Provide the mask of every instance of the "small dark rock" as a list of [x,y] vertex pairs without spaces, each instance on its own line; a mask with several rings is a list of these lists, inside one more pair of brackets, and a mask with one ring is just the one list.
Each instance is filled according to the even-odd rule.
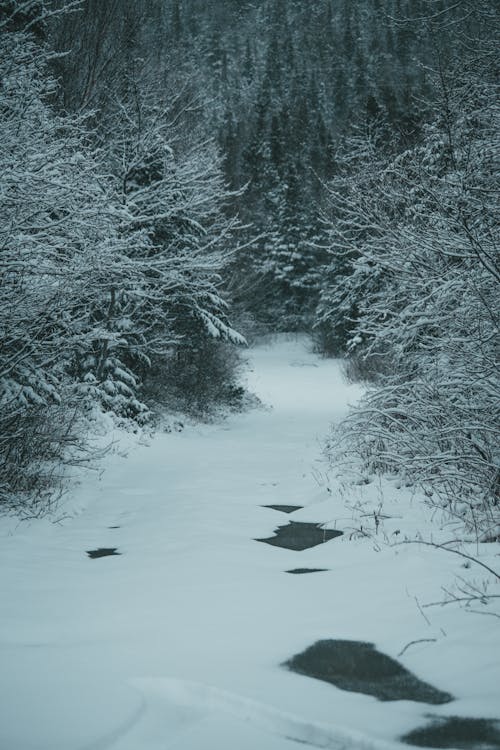
[[489,719],[474,719],[458,717],[428,717],[433,720],[431,724],[412,731],[400,739],[405,743],[420,747],[443,748],[455,748],[459,750],[500,750],[500,721]]
[[282,664],[294,672],[328,682],[344,690],[372,695],[382,701],[409,700],[438,705],[454,700],[451,695],[436,689],[415,676],[394,659],[377,651],[372,643],[344,640],[322,640]]
[[319,524],[300,522],[289,522],[289,524],[283,526],[279,526],[275,531],[275,536],[263,539],[256,539],[256,541],[263,542],[268,544],[298,551],[313,547],[343,534],[343,532],[336,530],[325,529]]
[[87,555],[92,559],[94,559],[106,556],[115,555],[119,555],[122,553],[117,552],[117,548],[97,548],[99,549],[87,551]]

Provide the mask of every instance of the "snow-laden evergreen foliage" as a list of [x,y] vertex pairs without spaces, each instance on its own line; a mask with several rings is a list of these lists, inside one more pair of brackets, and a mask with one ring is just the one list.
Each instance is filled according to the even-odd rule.
[[214,148],[194,143],[178,160],[169,144],[164,123],[169,114],[159,107],[139,113],[122,107],[120,127],[103,148],[97,150],[88,117],[58,113],[53,106],[58,85],[49,74],[50,54],[28,33],[2,29],[0,53],[1,102],[0,106],[1,244],[0,371],[0,503],[22,502],[50,491],[55,462],[68,458],[68,449],[80,440],[83,420],[96,405],[118,416],[142,421],[149,415],[140,392],[140,382],[153,358],[192,345],[192,339],[213,338],[241,343],[242,338],[229,325],[219,286],[232,224],[221,211],[226,196]]
[[2,32],[0,52],[1,98],[0,137],[3,147],[0,154],[2,216],[0,226],[2,304],[0,310],[0,393],[2,502],[14,491],[30,491],[34,488],[45,489],[44,474],[51,474],[50,459],[57,458],[74,439],[74,414],[78,400],[70,373],[72,362],[85,342],[109,336],[103,325],[93,325],[90,314],[97,299],[106,297],[121,250],[112,217],[103,209],[107,199],[107,184],[99,180],[97,162],[87,146],[85,121],[81,118],[56,115],[50,107],[56,84],[47,75],[47,54],[29,36],[21,32]]
[[344,258],[344,272],[323,295],[320,321],[335,333],[348,319],[347,350],[369,365],[373,382],[363,400],[333,437],[329,450],[336,456],[361,458],[367,470],[401,473],[407,481],[423,485],[432,502],[448,507],[488,539],[498,534],[500,491],[498,442],[500,420],[498,360],[498,312],[500,308],[500,272],[498,250],[499,204],[498,159],[500,155],[498,89],[493,76],[457,75],[453,83],[443,80],[443,106],[425,132],[421,145],[385,161],[376,151],[364,151],[369,158],[360,160],[361,172],[333,189],[330,195],[337,220],[331,234],[336,266],[339,252]]
[[[76,109],[87,106],[108,110],[111,93],[127,91],[126,77],[134,68],[146,70],[161,98],[175,97],[190,83],[197,127],[216,140],[224,155],[224,173],[234,193],[230,202],[245,224],[250,224],[248,239],[260,237],[235,258],[230,268],[231,291],[241,306],[269,328],[309,329],[318,294],[323,238],[317,210],[322,201],[321,181],[328,180],[336,173],[336,141],[355,123],[365,124],[382,115],[412,138],[424,116],[423,100],[429,93],[428,71],[422,63],[431,60],[435,45],[421,20],[428,13],[441,12],[446,0],[314,0],[263,0],[257,3],[223,0],[150,0],[146,3],[133,0],[84,0],[77,19],[63,17],[52,33],[58,50],[73,50],[56,62],[63,84],[61,92],[64,103]],[[174,70],[178,77],[176,88],[169,85]]]
[[[145,378],[145,397],[184,407],[197,400],[197,412],[205,412],[211,402],[221,400],[223,391],[234,383],[234,358],[226,352],[225,344],[243,344],[245,339],[229,324],[227,304],[221,295],[221,272],[230,257],[237,222],[228,219],[223,210],[228,198],[220,167],[220,158],[213,142],[194,137],[189,138],[176,124],[179,111],[186,106],[177,95],[164,102],[157,94],[129,80],[130,90],[110,114],[107,127],[113,135],[109,141],[110,167],[119,190],[119,199],[124,211],[124,220],[121,229],[125,236],[142,235],[142,245],[133,247],[134,265],[141,264],[143,284],[128,300],[141,327],[141,335],[146,346],[135,345],[128,353],[129,363],[137,362],[136,370]],[[226,368],[210,365],[225,358],[228,364]],[[208,382],[210,387],[201,388],[198,400],[195,393],[199,384]]]

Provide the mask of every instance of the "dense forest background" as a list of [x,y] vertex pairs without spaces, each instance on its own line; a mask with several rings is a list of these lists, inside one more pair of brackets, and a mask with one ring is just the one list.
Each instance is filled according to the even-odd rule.
[[183,111],[184,127],[216,141],[223,158],[224,175],[233,195],[229,206],[247,227],[246,240],[253,240],[252,247],[239,255],[228,278],[232,301],[266,327],[299,330],[312,324],[327,255],[320,210],[325,198],[324,184],[338,172],[338,150],[341,137],[383,121],[388,126],[387,141],[398,147],[414,142],[433,105],[435,94],[434,66],[450,66],[457,54],[455,24],[467,19],[468,29],[485,24],[482,13],[436,0],[361,0],[353,3],[346,0],[235,2],[228,0],[152,0],[140,3],[125,0],[87,1],[78,17],[68,15],[51,31],[55,49],[72,51],[57,64],[63,104],[71,109],[97,108],[104,130],[112,130],[105,122],[118,97],[129,96],[135,87],[160,101],[169,99],[182,88],[184,104],[189,101],[189,112]]
[[316,0],[143,0],[1,0],[0,9],[2,268],[0,440],[2,477],[0,497],[4,506],[46,507],[63,464],[85,451],[85,433],[100,412],[143,425],[164,409],[205,415],[222,402],[240,408],[245,397],[237,378],[237,345],[265,331],[309,331],[321,353],[349,356],[349,376],[370,382],[367,397],[328,443],[333,462],[360,460],[366,471],[398,472],[477,528],[489,539],[497,535],[499,494],[498,411],[498,54],[499,6],[492,0]]

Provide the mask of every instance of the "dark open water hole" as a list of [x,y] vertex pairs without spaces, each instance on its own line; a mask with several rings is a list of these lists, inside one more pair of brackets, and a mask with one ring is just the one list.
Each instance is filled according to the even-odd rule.
[[500,750],[500,721],[489,719],[474,719],[458,717],[437,717],[433,716],[430,724],[412,731],[400,739],[405,743],[421,747],[444,748],[455,748],[459,750]]
[[336,530],[325,529],[319,524],[300,522],[290,522],[286,525],[280,526],[274,532],[275,536],[263,539],[256,539],[256,541],[263,542],[272,545],[299,551],[313,547],[343,534],[343,532]]
[[438,705],[454,700],[452,695],[437,689],[421,680],[392,658],[376,650],[372,643],[344,640],[321,640],[286,662],[282,665],[294,672],[328,682],[343,690],[362,693],[374,696],[382,701],[409,700]]
[[115,555],[120,555],[121,553],[117,551],[117,548],[97,548],[99,549],[91,550],[86,552],[90,559],[96,559],[101,557]]
[[265,505],[261,507],[268,508],[289,514],[294,512],[303,508],[303,506],[293,505],[274,505]]
[[304,568],[296,568],[289,570],[285,571],[286,573],[295,574],[305,574],[319,572],[325,572],[329,569]]

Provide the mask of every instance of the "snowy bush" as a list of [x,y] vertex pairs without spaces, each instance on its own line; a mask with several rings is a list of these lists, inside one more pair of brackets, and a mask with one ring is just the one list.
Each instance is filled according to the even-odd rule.
[[0,108],[0,169],[2,176],[0,195],[2,210],[0,225],[2,304],[0,310],[0,457],[2,481],[0,500],[5,503],[12,493],[35,490],[38,475],[40,488],[46,489],[46,470],[41,468],[47,458],[61,458],[69,444],[75,444],[75,411],[80,400],[70,373],[72,360],[84,341],[95,338],[91,317],[91,307],[97,297],[106,294],[119,244],[112,222],[102,209],[107,189],[99,179],[96,160],[86,145],[86,123],[84,118],[58,115],[50,107],[56,83],[47,75],[47,54],[27,33],[3,31],[0,50],[1,103]]
[[[373,244],[375,257],[378,245],[384,245],[386,235],[390,235],[397,223],[397,204],[384,199],[384,183],[391,152],[386,145],[387,135],[384,123],[379,120],[342,141],[337,150],[338,176],[326,186],[326,205],[323,211],[323,220],[328,229],[328,246],[329,261],[324,270],[319,299],[315,315],[314,332],[317,348],[325,354],[337,356],[349,353],[353,359],[356,345],[360,340],[356,326],[362,303],[369,307],[372,295],[380,288],[384,274],[384,267],[373,262],[364,249]],[[361,380],[369,379],[379,371],[381,366],[365,355],[364,362],[358,362],[356,368]]]
[[[495,83],[470,77],[446,91],[445,103],[434,121],[427,127],[422,144],[386,162],[374,159],[368,178],[355,176],[351,190],[331,196],[345,223],[340,233],[349,254],[348,272],[342,279],[341,299],[357,311],[350,317],[351,333],[346,347],[357,357],[375,362],[375,381],[362,401],[332,438],[329,451],[345,460],[361,458],[368,470],[398,472],[410,482],[421,484],[432,501],[457,514],[486,538],[497,535],[500,495],[498,442],[500,421],[498,363],[498,311],[500,307],[498,252],[498,174],[493,167],[500,152],[499,130],[500,122]],[[324,292],[322,321],[339,316],[328,304],[332,292]],[[358,189],[365,178],[367,189]],[[334,235],[338,242],[339,229],[335,226]]]
[[[149,418],[149,410],[139,395],[141,383],[153,359],[192,347],[191,338],[243,343],[242,337],[228,325],[226,305],[220,293],[220,275],[231,241],[232,223],[223,212],[225,194],[217,156],[210,144],[191,143],[187,136],[182,154],[176,158],[169,142],[169,111],[155,105],[120,104],[116,128],[99,149],[97,133],[89,128],[90,116],[63,114],[53,106],[57,85],[49,73],[50,53],[28,33],[0,28],[0,140],[1,201],[0,234],[1,257],[0,360],[0,504],[16,506],[50,496],[50,480],[80,442],[82,423],[98,409],[141,423]],[[198,375],[205,363],[198,362]]]
[[[220,359],[226,357],[228,371],[236,364],[224,344],[244,344],[244,339],[229,323],[227,305],[221,291],[221,274],[230,256],[237,224],[225,215],[224,206],[227,196],[221,173],[219,154],[212,143],[188,138],[176,125],[176,109],[181,105],[174,95],[168,102],[159,101],[146,87],[142,90],[131,80],[131,95],[118,103],[112,117],[111,166],[124,218],[121,228],[124,237],[134,238],[130,252],[139,279],[135,292],[129,292],[135,326],[139,326],[144,345],[137,345],[128,353],[127,364],[143,376],[142,396],[146,399],[160,400],[167,403],[182,390],[185,402],[202,394],[201,382],[210,378],[212,396],[221,391],[220,372],[210,366],[210,351]],[[141,350],[148,359],[136,360]],[[194,355],[202,350],[206,356]]]

